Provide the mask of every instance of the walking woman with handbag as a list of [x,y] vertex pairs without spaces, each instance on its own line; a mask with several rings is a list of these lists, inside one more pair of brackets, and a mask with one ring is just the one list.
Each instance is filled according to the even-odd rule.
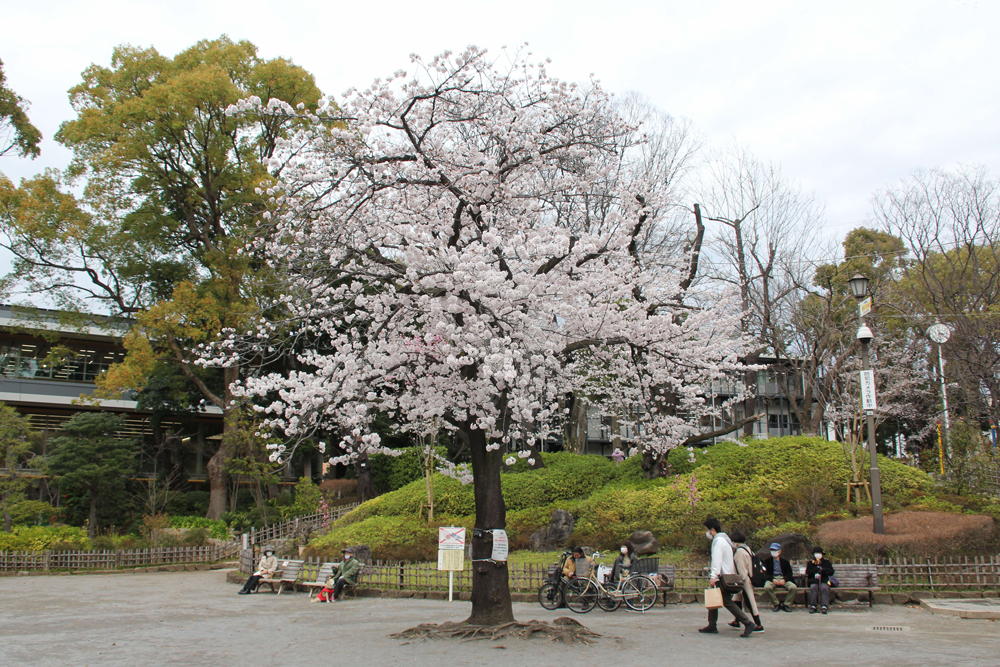
[[[740,530],[734,530],[729,537],[734,546],[734,563],[738,575],[743,578],[742,589],[742,601],[734,601],[738,605],[742,604],[741,608],[750,613],[756,626],[755,632],[763,633],[764,629],[761,622],[758,608],[754,593],[752,578],[752,553],[746,543],[746,537]],[[739,621],[734,619],[729,626],[739,628]]]
[[[725,606],[745,628],[740,637],[746,638],[751,636],[757,626],[754,622],[732,599],[733,595],[741,590],[742,580],[735,569],[732,544],[728,536],[722,531],[720,521],[710,517],[704,523],[706,538],[712,541],[711,551],[710,582],[711,587],[706,593],[706,605],[709,609],[707,626],[698,630],[702,634],[718,634],[717,624],[720,606]],[[718,589],[721,599],[721,605],[710,606],[709,597],[712,588]],[[719,594],[713,594],[718,600]]]

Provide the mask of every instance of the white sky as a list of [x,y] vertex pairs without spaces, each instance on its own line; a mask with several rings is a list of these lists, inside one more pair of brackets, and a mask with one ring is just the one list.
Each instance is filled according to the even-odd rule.
[[780,162],[785,173],[827,204],[828,234],[838,240],[867,217],[871,192],[906,177],[913,169],[981,162],[1000,173],[1000,91],[996,69],[1000,59],[1000,2],[981,0],[834,1],[674,0],[609,3],[538,0],[405,2],[386,0],[371,3],[297,0],[257,1],[5,0],[0,10],[3,23],[0,51],[10,87],[32,102],[30,116],[46,137],[39,160],[0,159],[0,169],[14,179],[68,163],[69,153],[50,140],[61,122],[73,116],[65,94],[91,62],[108,65],[114,45],[153,46],[171,56],[201,39],[223,35],[255,42],[262,57],[286,56],[313,73],[323,92],[335,94],[408,66],[412,51],[427,57],[473,44],[494,50],[527,42],[537,58],[551,58],[550,74],[583,82],[592,72],[610,92],[637,90],[672,115],[688,117],[714,145],[745,144],[759,157]]

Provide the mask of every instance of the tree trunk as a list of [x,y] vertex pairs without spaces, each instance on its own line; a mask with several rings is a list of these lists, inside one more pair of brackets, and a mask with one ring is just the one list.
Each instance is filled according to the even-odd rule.
[[578,398],[572,393],[567,393],[566,398],[566,406],[569,410],[564,428],[563,446],[565,451],[582,454],[586,452],[587,438],[587,429],[586,406],[585,400]]
[[359,503],[376,498],[370,462],[367,453],[362,453],[355,461],[354,465],[356,478],[358,482],[358,497]]
[[230,440],[235,436],[238,425],[238,408],[233,403],[233,397],[230,386],[239,378],[239,367],[227,367],[222,370],[225,384],[223,415],[223,432],[219,447],[206,466],[206,471],[210,487],[210,496],[208,510],[206,516],[210,519],[218,520],[227,508],[228,482],[228,474],[226,470],[231,449]]
[[664,461],[666,457],[666,453],[655,453],[649,450],[644,450],[642,454],[641,466],[645,479],[654,479],[665,476],[665,470]]
[[5,532],[11,533],[12,528],[12,517],[9,512],[8,502],[8,498],[5,496],[2,503],[3,505],[3,510],[4,528]]
[[90,488],[90,505],[89,514],[88,537],[93,539],[96,535],[97,521],[97,506],[98,492],[96,488]]
[[[466,623],[477,625],[497,625],[514,621],[508,578],[507,562],[489,563],[492,553],[492,533],[484,532],[482,536],[477,538],[474,531],[472,538],[472,612]],[[474,493],[476,513],[475,529],[485,531],[506,528],[506,509],[501,490],[501,468],[503,456],[501,450],[487,451],[488,439],[481,429],[470,429],[468,422],[462,430],[469,443],[474,477]]]

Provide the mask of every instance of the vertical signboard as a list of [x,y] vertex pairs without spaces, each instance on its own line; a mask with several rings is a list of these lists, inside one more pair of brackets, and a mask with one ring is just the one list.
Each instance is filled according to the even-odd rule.
[[862,409],[866,411],[876,409],[875,383],[873,370],[861,370],[860,377],[862,400]]

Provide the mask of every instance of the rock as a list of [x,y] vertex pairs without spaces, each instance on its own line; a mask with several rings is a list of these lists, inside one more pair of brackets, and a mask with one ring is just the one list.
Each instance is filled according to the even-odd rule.
[[892,593],[881,593],[877,592],[873,594],[874,604],[893,604]]
[[530,540],[532,550],[539,552],[562,550],[566,545],[575,523],[573,515],[567,511],[556,509],[552,514],[549,526],[532,534]]
[[903,593],[896,593],[892,595],[893,604],[900,605],[906,604],[910,602],[910,598],[909,594]]
[[911,602],[918,603],[923,599],[932,599],[936,596],[933,592],[929,591],[913,591],[909,593],[909,598]]
[[983,593],[983,597],[986,598],[996,598],[1000,597],[1000,592],[996,591],[984,591]]
[[766,543],[761,545],[755,554],[762,560],[770,557],[770,543],[778,543],[782,545],[782,557],[788,560],[795,560],[800,558],[800,556],[806,554],[811,548],[810,540],[805,535],[799,534],[782,534],[775,537]]
[[655,554],[659,551],[660,547],[658,542],[650,531],[640,531],[638,530],[633,532],[629,540],[633,545],[637,555]]
[[681,594],[673,592],[665,592],[664,597],[665,603],[669,603],[674,604],[682,602]]
[[698,600],[696,595],[692,593],[679,593],[680,602],[684,603],[688,603],[688,604],[697,602]]

